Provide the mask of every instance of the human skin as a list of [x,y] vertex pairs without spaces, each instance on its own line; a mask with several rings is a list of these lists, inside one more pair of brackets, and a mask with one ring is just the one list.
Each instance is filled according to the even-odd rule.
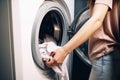
[[65,45],[59,48],[52,52],[50,56],[51,56],[54,58],[50,60],[46,62],[45,62],[48,67],[50,67],[58,64],[62,64],[66,56],[72,52],[70,51],[72,51],[79,46],[89,39],[101,26],[106,15],[108,11],[108,7],[109,8],[107,5],[103,4],[95,4],[93,8],[91,17],[90,18],[79,30]]

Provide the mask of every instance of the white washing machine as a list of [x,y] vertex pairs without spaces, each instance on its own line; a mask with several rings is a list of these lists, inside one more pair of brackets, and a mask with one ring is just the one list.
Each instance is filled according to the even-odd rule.
[[[51,80],[55,79],[52,75],[52,77],[48,75],[44,69],[44,66],[42,61],[35,55],[39,53],[38,50],[38,46],[37,46],[40,42],[38,41],[41,37],[45,35],[40,33],[42,33],[42,31],[40,31],[41,25],[43,25],[42,26],[46,24],[50,25],[49,22],[44,21],[43,20],[43,18],[46,19],[45,15],[48,15],[50,18],[52,13],[55,17],[53,17],[57,19],[52,22],[63,19],[63,17],[65,17],[64,19],[67,19],[63,25],[62,21],[59,21],[61,26],[65,25],[64,29],[63,30],[66,30],[70,24],[74,16],[74,0],[68,0],[64,1],[56,0],[46,0],[48,1],[40,0],[12,0],[12,10],[13,24],[14,48],[15,54],[14,52],[15,60],[15,64],[16,80]],[[61,29],[59,32],[58,30],[58,38],[56,34],[56,37],[59,45],[61,45],[65,43],[68,39],[67,38],[69,37],[66,37],[67,33],[62,33]],[[68,68],[71,67],[72,64],[71,63],[68,67]],[[62,35],[64,35],[63,37],[66,39],[61,39],[62,37]],[[70,8],[66,7],[70,5]],[[62,27],[57,27],[60,28],[62,29]],[[68,62],[68,58],[67,61],[65,62]],[[44,22],[42,24],[42,21]],[[57,21],[56,23],[58,24]],[[52,23],[51,21],[50,23]],[[43,28],[42,30],[44,30]],[[49,74],[51,74],[50,72]],[[67,2],[67,5],[66,4]],[[56,17],[57,16],[59,17]],[[72,62],[72,59],[71,60]]]
[[[81,26],[89,17],[89,12],[88,8],[86,8],[76,16],[78,17],[74,19],[74,0],[45,0],[47,1],[41,0],[1,0],[1,5],[2,6],[0,9],[2,14],[0,17],[1,17],[1,30],[4,30],[6,23],[8,23],[8,32],[3,31],[5,32],[0,31],[1,33],[2,34],[6,34],[4,39],[4,35],[0,35],[3,38],[0,42],[1,46],[0,48],[6,48],[9,52],[9,49],[11,53],[8,52],[8,55],[10,55],[10,59],[6,60],[1,57],[4,61],[1,63],[6,65],[7,63],[9,66],[8,65],[5,69],[6,71],[10,65],[11,75],[8,77],[13,76],[8,80],[56,80],[56,76],[52,76],[49,74],[56,74],[51,72],[49,73],[45,71],[49,71],[49,69],[45,67],[44,63],[43,62],[39,56],[39,50],[38,45],[44,42],[44,39],[49,38],[44,35],[46,34],[52,37],[56,42],[56,44],[60,46],[65,44],[77,31]],[[71,79],[72,73],[72,54],[70,54],[65,60],[67,67],[70,79]],[[75,50],[87,64],[90,64],[89,60],[84,54],[79,47]],[[5,44],[7,46],[3,46],[4,40],[9,42]],[[9,57],[4,54],[0,54],[7,57],[4,58],[8,58]],[[4,53],[6,52],[1,50],[0,53]],[[5,3],[7,7],[4,7],[3,3]],[[6,39],[7,35],[9,39]],[[6,14],[4,16],[4,13],[8,13]],[[3,79],[1,80],[5,79],[5,75]],[[4,22],[8,20],[8,22]],[[5,60],[6,62],[6,64],[4,62]],[[1,69],[5,67],[3,65],[3,67]],[[6,74],[8,73],[7,71]]]

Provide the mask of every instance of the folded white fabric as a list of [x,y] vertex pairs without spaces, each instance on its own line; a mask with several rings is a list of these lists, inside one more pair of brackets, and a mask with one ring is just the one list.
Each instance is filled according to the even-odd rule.
[[[58,48],[61,48],[58,46],[53,42],[45,42],[39,45],[39,49],[41,56],[43,60],[43,61],[47,61],[51,59],[52,59],[52,57],[48,55],[51,53],[51,52]],[[59,77],[59,80],[69,80],[68,72],[67,67],[67,65],[65,63],[64,61],[62,65],[56,65],[51,68],[56,72],[56,73]]]

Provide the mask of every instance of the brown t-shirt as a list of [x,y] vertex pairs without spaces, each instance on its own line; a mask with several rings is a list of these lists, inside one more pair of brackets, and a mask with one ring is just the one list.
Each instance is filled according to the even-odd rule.
[[117,39],[119,35],[118,32],[119,32],[118,29],[118,9],[117,5],[115,5],[113,4],[113,0],[96,0],[95,3],[96,4],[103,4],[108,6],[109,8],[108,13],[107,13],[102,25],[99,30],[97,30],[94,34],[89,40],[89,51],[88,49],[89,53],[89,56],[91,60],[93,60],[102,56],[109,53],[114,50],[114,49],[113,45],[118,44],[118,43]]

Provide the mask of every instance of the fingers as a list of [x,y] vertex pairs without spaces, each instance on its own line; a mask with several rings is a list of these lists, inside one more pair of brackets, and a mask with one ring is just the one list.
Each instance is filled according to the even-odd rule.
[[56,52],[52,52],[51,51],[50,56],[54,57],[55,53]]
[[54,64],[62,64],[62,61],[58,60],[55,56],[55,52],[51,52],[50,56],[52,56],[54,60]]
[[50,67],[54,66],[54,59],[50,59],[49,61],[45,61],[46,66]]
[[61,65],[62,64],[64,59],[60,58],[60,55],[55,53],[56,52],[52,52],[51,51],[50,56],[53,58],[51,59],[50,60],[45,62],[45,64],[49,67],[51,67],[57,65]]
[[50,55],[52,58],[47,61],[45,61],[46,66],[51,67],[54,65],[55,60],[53,58],[55,54],[54,52],[51,52]]
[[62,63],[58,63],[53,59],[49,61],[47,61],[45,62],[46,66],[51,67],[55,66],[62,65]]

